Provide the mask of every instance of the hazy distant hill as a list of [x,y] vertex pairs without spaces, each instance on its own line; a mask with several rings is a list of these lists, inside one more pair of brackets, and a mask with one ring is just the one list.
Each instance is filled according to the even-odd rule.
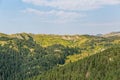
[[103,35],[103,37],[114,37],[114,36],[118,37],[119,36],[120,38],[120,32],[113,32]]

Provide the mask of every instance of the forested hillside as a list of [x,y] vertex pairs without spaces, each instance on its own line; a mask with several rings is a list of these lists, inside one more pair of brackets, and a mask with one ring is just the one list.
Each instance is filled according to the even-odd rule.
[[120,46],[115,46],[113,47],[108,49],[95,55],[88,57],[73,63],[68,63],[70,64],[63,66],[65,67],[61,67],[50,70],[47,72],[42,74],[42,75],[29,79],[27,80],[119,80],[120,78]]
[[[63,74],[59,74],[62,76],[58,78],[55,78],[55,74],[49,71],[51,71],[53,68],[53,71],[57,70],[54,68],[63,69],[66,67],[72,65],[77,65],[76,63],[79,59],[82,66],[83,63],[81,62],[84,62],[84,59],[103,51],[115,45],[115,46],[119,45],[120,41],[120,37],[118,36],[107,37],[101,36],[83,35],[52,35],[38,34],[34,34],[28,33],[30,34],[25,33],[9,34],[11,35],[0,33],[0,80],[23,80],[30,79],[34,78],[34,77],[39,80],[39,79],[40,78],[35,76],[41,75],[40,76],[42,80],[48,80],[44,78],[43,74],[47,77],[53,75],[53,80],[64,80],[62,79],[61,79]],[[109,51],[113,52],[114,50],[113,48],[113,51],[109,49]],[[118,53],[117,55],[116,53],[116,57],[119,57]],[[69,69],[69,68],[65,70],[71,71]],[[70,76],[66,74],[67,78]],[[95,60],[95,61],[99,63],[99,61]],[[104,54],[106,52],[103,52],[103,56]],[[83,70],[84,72],[84,68],[80,70]],[[71,77],[70,79],[66,79],[68,80],[72,79]],[[117,48],[116,51],[119,51]],[[49,72],[51,73],[50,75],[49,74],[48,76]],[[78,76],[80,75],[75,75]]]

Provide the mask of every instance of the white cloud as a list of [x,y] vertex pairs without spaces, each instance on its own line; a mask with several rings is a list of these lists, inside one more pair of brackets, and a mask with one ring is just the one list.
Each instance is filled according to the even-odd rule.
[[[43,11],[35,9],[29,8],[27,9],[22,11],[22,12],[27,13],[34,14],[40,16],[42,19],[51,21],[52,22],[64,23],[67,22],[74,21],[82,17],[85,17],[86,15],[81,14],[77,12],[68,12],[60,10],[58,11],[54,10],[48,11]],[[46,22],[46,21],[45,20],[45,22]]]
[[120,0],[21,0],[24,2],[29,3],[40,6],[47,6],[59,9],[66,10],[87,10],[99,8],[104,6],[105,5],[115,5],[120,4]]
[[120,0],[22,0],[23,2],[31,4],[36,6],[40,6],[44,8],[45,7],[51,7],[52,10],[50,11],[43,11],[29,8],[25,10],[24,11],[24,12],[29,13],[35,14],[40,16],[43,19],[50,22],[50,21],[55,22],[67,22],[76,21],[80,19],[82,18],[80,17],[85,17],[86,15],[80,13],[79,11],[80,11],[84,10],[82,11],[97,9],[103,7],[107,5],[118,5],[120,4]]

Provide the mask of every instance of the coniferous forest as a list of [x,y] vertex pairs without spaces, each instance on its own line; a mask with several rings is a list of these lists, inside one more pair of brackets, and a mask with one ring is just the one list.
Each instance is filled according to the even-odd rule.
[[116,33],[109,35],[103,35],[99,36],[95,35],[53,35],[37,34],[25,33],[9,34],[11,35],[0,33],[0,80],[119,80],[120,78],[120,36],[118,35],[113,35]]

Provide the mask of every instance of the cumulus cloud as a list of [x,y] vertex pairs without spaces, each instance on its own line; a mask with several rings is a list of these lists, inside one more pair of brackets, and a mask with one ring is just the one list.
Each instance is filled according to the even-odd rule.
[[88,10],[100,8],[104,6],[105,5],[115,5],[120,4],[120,0],[22,0],[23,2],[30,3],[34,5],[43,6],[47,6],[59,9],[66,10]]
[[86,15],[78,13],[79,12],[68,12],[60,10],[56,11],[57,10],[43,11],[40,10],[29,8],[26,9],[21,12],[33,14],[40,16],[42,18],[44,18],[48,20],[56,22],[61,22],[59,23],[63,22],[61,23],[67,22],[74,21],[82,17],[85,17]]

